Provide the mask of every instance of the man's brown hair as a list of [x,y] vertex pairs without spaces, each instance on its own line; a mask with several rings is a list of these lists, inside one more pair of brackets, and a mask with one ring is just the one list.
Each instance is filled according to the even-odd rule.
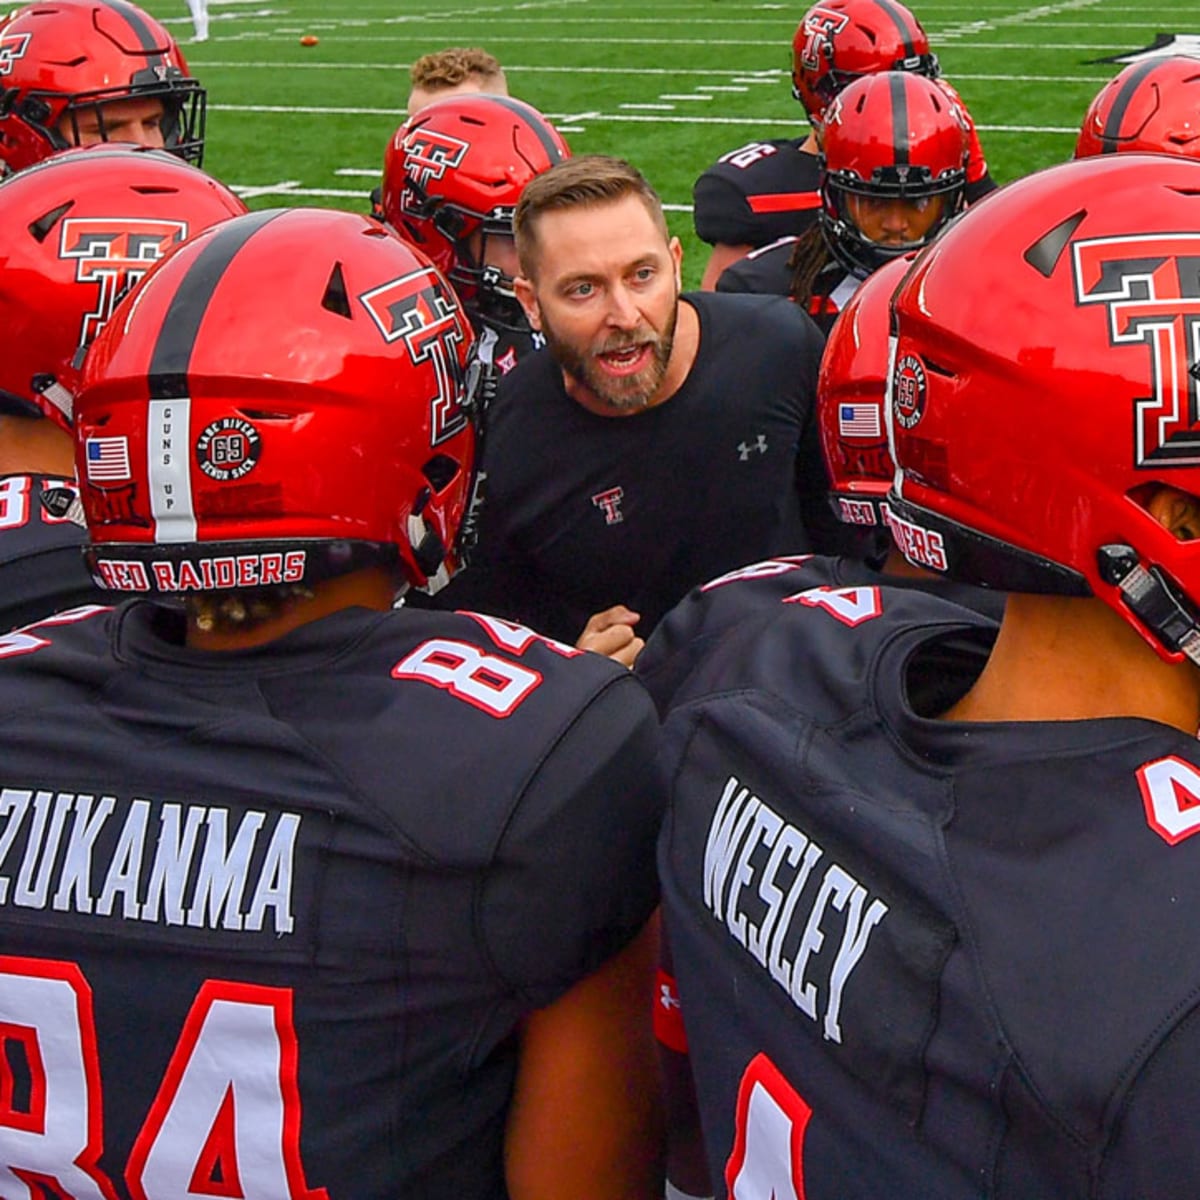
[[474,75],[486,80],[496,79],[503,76],[501,64],[495,57],[483,49],[475,47],[452,47],[426,54],[412,63],[410,70],[411,83],[413,87],[432,92],[444,88],[456,87]]
[[537,248],[536,225],[538,218],[546,212],[607,205],[633,195],[640,199],[666,239],[670,237],[660,197],[640,172],[625,160],[605,155],[585,155],[560,162],[530,181],[524,189],[515,210],[513,225],[517,252],[523,276],[532,277]]

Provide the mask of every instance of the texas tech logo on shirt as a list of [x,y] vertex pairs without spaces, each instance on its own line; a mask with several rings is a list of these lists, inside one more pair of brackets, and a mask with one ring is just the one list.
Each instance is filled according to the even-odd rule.
[[188,236],[187,222],[167,220],[108,218],[67,218],[62,226],[58,256],[64,260],[76,260],[76,282],[98,285],[97,307],[84,315],[79,335],[79,345],[87,346],[102,329],[120,300],[171,247]]
[[849,14],[814,8],[805,19],[804,28],[806,36],[805,44],[800,56],[801,65],[810,70],[817,70],[821,65],[821,51],[829,46],[834,35],[840,32],[849,22]]
[[621,504],[624,497],[623,487],[617,486],[602,491],[592,496],[591,501],[604,515],[606,525],[621,524],[624,520],[624,515],[621,509]]
[[15,61],[23,57],[27,50],[31,37],[29,33],[0,35],[0,76],[11,73]]
[[467,424],[467,416],[462,406],[464,379],[460,351],[467,335],[462,315],[447,284],[433,268],[426,267],[378,287],[359,297],[386,341],[390,343],[403,338],[413,363],[431,362],[435,373],[436,391],[431,397],[431,445],[435,446],[461,431]]
[[1151,370],[1151,395],[1135,402],[1135,466],[1200,464],[1200,431],[1198,427],[1197,380],[1190,372],[1200,363],[1200,232],[1081,240],[1072,246],[1077,305],[1105,305],[1110,342],[1115,348],[1143,342]]

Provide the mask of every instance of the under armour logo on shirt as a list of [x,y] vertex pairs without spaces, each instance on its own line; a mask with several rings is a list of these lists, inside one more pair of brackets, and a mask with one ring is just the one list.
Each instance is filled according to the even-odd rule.
[[761,455],[766,453],[768,449],[767,439],[765,434],[758,434],[755,442],[752,443],[742,442],[737,446],[740,461],[745,462],[749,461],[751,454],[755,452]]
[[545,348],[546,344],[546,339],[544,334],[540,331],[531,331],[531,346],[533,350],[540,350]]
[[624,516],[620,509],[620,505],[623,498],[623,488],[619,486],[597,493],[591,497],[591,502],[604,513],[606,525],[610,526],[623,522]]

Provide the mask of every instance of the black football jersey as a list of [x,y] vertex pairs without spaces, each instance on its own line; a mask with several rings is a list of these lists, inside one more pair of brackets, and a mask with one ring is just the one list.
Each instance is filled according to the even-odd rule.
[[75,486],[71,481],[39,475],[0,475],[0,633],[37,620],[61,609],[89,602],[106,603],[105,594],[95,587],[84,566],[81,549],[86,533],[68,518],[53,516],[42,503],[41,496],[50,489]]
[[659,851],[664,907],[717,1195],[822,1200],[1190,1199],[1200,1191],[1200,1117],[1191,1101],[1200,1042],[1197,906],[1200,882],[1200,754],[1194,738],[1145,719],[970,724],[936,720],[979,676],[995,627],[958,606],[912,590],[821,585],[719,639],[679,689],[665,727],[664,775],[673,788]]
[[[727,267],[718,278],[716,288],[717,292],[791,295],[794,270],[790,264],[797,238],[784,238],[756,250]],[[850,273],[837,261],[832,261],[818,273],[813,286],[813,293],[803,306],[820,330],[827,335],[841,310],[847,304],[862,282],[860,277]]]
[[693,187],[693,219],[697,237],[710,244],[763,246],[785,236],[800,234],[814,221],[821,205],[820,188],[821,174],[817,156],[800,149],[805,138],[755,141],[727,153],[700,175]]
[[0,638],[0,1196],[207,1197],[504,1198],[502,1139],[516,1061],[515,1027],[526,1012],[549,1004],[633,937],[657,904],[653,849],[662,809],[649,767],[658,735],[652,704],[629,671],[491,618],[461,614],[344,610],[296,630],[263,649],[202,654],[180,646],[181,613],[143,600],[108,610],[81,608]]
[[959,605],[995,623],[1003,616],[1005,593],[935,576],[884,575],[872,561],[850,556],[797,555],[761,561],[729,572],[693,589],[660,623],[638,659],[634,669],[650,691],[661,714],[665,715],[690,672],[704,662],[718,640],[756,619],[776,614],[816,587],[838,591],[868,587],[910,588],[937,596],[940,601]]

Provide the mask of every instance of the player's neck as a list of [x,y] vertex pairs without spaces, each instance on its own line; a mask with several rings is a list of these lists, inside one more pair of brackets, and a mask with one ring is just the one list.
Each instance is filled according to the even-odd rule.
[[393,606],[397,585],[390,571],[380,567],[372,567],[326,580],[314,586],[312,598],[296,598],[269,619],[246,630],[203,630],[189,617],[185,641],[190,648],[216,652],[246,649],[266,644],[308,623],[349,607],[361,607],[385,612]]
[[0,474],[40,474],[70,479],[74,477],[73,444],[71,436],[48,419],[1,415],[0,420]]
[[970,691],[944,715],[946,719],[974,721],[1082,720],[1109,717],[1137,717],[1158,721],[1194,735],[1200,725],[1200,670],[1188,663],[1168,664],[1127,623],[1098,599],[1010,594],[998,639],[984,671]]
[[881,569],[881,574],[905,578],[926,579],[937,578],[937,573],[916,566],[909,562],[893,542],[889,546],[886,557]]

